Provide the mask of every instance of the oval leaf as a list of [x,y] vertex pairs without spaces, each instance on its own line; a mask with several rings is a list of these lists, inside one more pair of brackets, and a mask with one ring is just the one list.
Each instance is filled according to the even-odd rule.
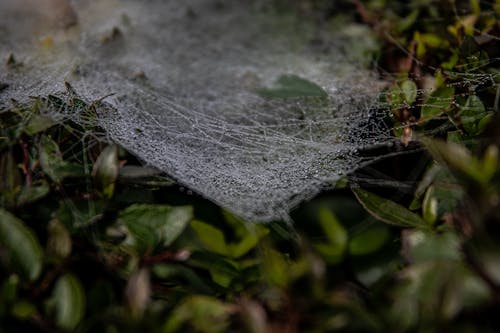
[[477,124],[480,119],[484,117],[486,110],[484,105],[480,98],[476,95],[470,95],[466,101],[465,105],[460,107],[461,111],[460,113],[462,124],[467,133],[472,134],[476,134],[478,131]]
[[58,146],[56,142],[47,136],[43,136],[40,142],[39,155],[39,159],[42,169],[48,177],[49,176],[54,182],[59,182],[63,179],[58,172],[58,168],[64,164],[63,158]]
[[118,176],[119,170],[118,149],[116,145],[110,145],[105,148],[101,153],[95,163],[93,169],[92,173],[103,195],[107,198],[111,198],[114,192],[115,183]]
[[358,256],[365,255],[373,253],[377,251],[388,241],[390,237],[389,228],[383,225],[378,224],[373,226],[372,226],[358,234],[354,235],[351,239],[349,243],[349,254]]
[[421,116],[420,116],[422,120],[428,120],[440,115],[447,111],[453,100],[455,91],[454,92],[454,87],[448,86],[444,86],[435,90],[427,99],[421,109]]
[[328,241],[325,243],[315,244],[314,246],[317,251],[324,256],[328,263],[337,263],[341,261],[347,246],[348,236],[347,231],[337,218],[329,209],[322,207],[319,212],[319,222]]
[[54,288],[53,295],[53,299],[55,303],[55,315],[56,324],[61,328],[67,330],[73,330],[80,322],[83,317],[85,310],[85,297],[83,288],[77,278],[71,274],[67,274],[58,279]]
[[224,255],[229,255],[228,250],[225,238],[223,232],[215,227],[211,225],[201,221],[196,220],[191,223],[191,226],[204,246],[208,249],[219,254]]
[[3,247],[7,250],[10,262],[22,276],[32,281],[36,280],[39,276],[42,270],[43,253],[42,248],[33,232],[25,226],[23,222],[4,209],[0,208],[0,247]]
[[134,204],[121,212],[119,218],[127,227],[131,234],[130,243],[137,247],[140,252],[146,252],[152,249],[158,245],[168,246],[176,240],[191,220],[193,216],[193,211],[191,206],[183,206],[175,207],[163,205]]
[[295,75],[284,75],[279,77],[275,84],[275,86],[271,88],[262,89],[258,92],[262,97],[271,98],[290,98],[313,97],[328,97],[327,93],[318,85]]
[[390,200],[378,196],[374,194],[358,188],[352,190],[358,200],[361,204],[371,215],[380,220],[389,224],[404,227],[427,228],[428,226],[421,217],[404,207]]
[[192,330],[198,332],[204,332],[211,333],[227,331],[227,327],[229,323],[228,319],[231,312],[231,306],[222,302],[216,298],[199,295],[195,295],[187,298],[171,312],[164,326],[162,331],[166,333],[181,331],[183,324],[188,323]]
[[27,204],[32,203],[45,197],[50,191],[50,186],[47,181],[42,179],[28,186],[23,187],[23,188],[17,199],[17,204],[20,206]]
[[417,94],[417,87],[415,83],[413,81],[409,80],[405,80],[405,81],[401,83],[401,90],[403,94],[404,99],[407,103],[411,105],[416,100]]

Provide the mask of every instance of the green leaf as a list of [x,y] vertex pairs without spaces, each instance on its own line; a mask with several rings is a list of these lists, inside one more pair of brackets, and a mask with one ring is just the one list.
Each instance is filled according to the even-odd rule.
[[348,235],[347,237],[347,232],[343,226],[332,212],[323,206],[319,212],[319,222],[328,240],[328,243],[316,244],[314,246],[318,252],[322,254],[329,263],[336,263],[340,262],[344,255],[347,245]]
[[392,85],[388,91],[387,96],[390,102],[392,107],[397,109],[400,108],[404,101],[404,99],[402,95],[401,87],[399,85],[395,84],[393,85]]
[[403,96],[403,97],[407,104],[411,105],[415,102],[417,95],[417,87],[415,83],[410,80],[406,80],[401,83],[401,89]]
[[[174,310],[169,316],[163,328],[163,332],[168,333],[194,331],[204,333],[213,333],[226,332],[229,324],[229,316],[231,313],[231,306],[223,303],[216,298],[200,295],[188,297],[178,306]],[[182,329],[184,324],[189,324],[190,329]]]
[[404,234],[404,242],[406,243],[404,256],[410,261],[419,263],[421,262],[438,260],[449,261],[457,261],[461,260],[460,243],[458,236],[453,231],[446,231],[438,234],[438,233],[425,232],[420,230],[407,230]]
[[436,48],[440,47],[447,46],[448,42],[434,33],[421,33],[420,36],[421,41],[431,48]]
[[[18,275],[16,274],[11,274],[8,278],[3,281],[0,292],[0,295],[3,303],[11,303],[17,299],[19,287],[20,280]],[[1,304],[0,307],[1,309]]]
[[434,225],[438,218],[438,202],[434,195],[434,187],[430,186],[427,190],[422,203],[422,216],[425,221],[430,225]]
[[270,232],[267,229],[257,226],[254,232],[250,231],[245,235],[244,235],[242,239],[237,242],[227,244],[228,254],[233,258],[237,258],[241,257],[257,246],[259,239]]
[[291,276],[290,275],[290,271],[291,265],[287,261],[282,253],[277,251],[267,244],[262,247],[261,255],[262,253],[262,272],[265,278],[272,284],[281,288],[285,288],[289,284]]
[[65,226],[57,219],[50,220],[47,230],[48,228],[47,253],[59,259],[63,259],[69,256],[71,252],[72,248],[72,241],[71,236],[69,232]]
[[44,131],[56,124],[55,123],[50,117],[42,115],[33,115],[29,120],[29,121],[24,130],[25,133],[31,136]]
[[69,163],[63,160],[62,155],[56,142],[47,136],[43,136],[40,142],[39,149],[39,159],[42,169],[48,177],[52,179],[54,182],[59,183],[66,177],[78,177],[85,176],[83,166],[79,164]]
[[243,256],[255,247],[260,239],[269,233],[269,229],[262,225],[256,224],[250,224],[242,219],[227,211],[223,211],[225,221],[232,229],[236,237],[234,242],[227,243],[227,255],[233,258],[238,258]]
[[492,145],[488,146],[485,151],[481,162],[483,173],[484,174],[486,179],[491,179],[497,171],[499,166],[499,150],[498,146],[492,144]]
[[61,328],[67,330],[71,330],[75,329],[82,319],[85,312],[85,296],[83,288],[77,278],[71,274],[66,274],[58,279],[55,285],[53,292],[52,299],[55,305],[55,323]]
[[72,233],[79,229],[91,225],[103,216],[104,206],[102,202],[97,200],[92,201],[84,200],[65,200],[59,202],[59,207],[53,214],[53,218],[58,220]]
[[270,98],[289,98],[312,97],[328,97],[327,93],[318,85],[309,81],[294,75],[284,75],[279,77],[275,84],[274,88],[267,88],[261,89],[257,92],[263,97]]
[[22,177],[18,166],[15,159],[13,151],[9,151],[1,154],[0,155],[0,205],[10,207],[15,205],[17,195],[21,189],[22,183]]
[[391,292],[392,305],[389,313],[392,323],[398,332],[412,331],[411,327],[419,326],[423,319],[432,326],[436,321],[449,322],[458,319],[455,317],[465,309],[474,309],[488,302],[491,297],[487,287],[483,281],[469,271],[463,263],[452,260],[438,260],[423,262],[411,265],[399,273],[400,283]]
[[54,182],[60,182],[62,179],[58,173],[57,170],[60,166],[64,164],[63,158],[58,146],[56,142],[52,140],[49,136],[43,136],[40,142],[39,155],[39,159],[42,169],[48,177],[49,176]]
[[414,200],[412,202],[410,206],[410,210],[415,210],[421,208],[421,200],[425,193],[428,187],[432,184],[439,173],[446,172],[437,162],[433,162],[427,170],[415,190],[414,196]]
[[222,231],[211,225],[204,222],[197,220],[191,222],[191,226],[204,246],[208,249],[216,253],[223,255],[228,255],[228,249],[224,235]]
[[486,113],[479,121],[477,124],[477,134],[482,134],[486,129],[488,125],[489,125],[495,114],[496,113]]
[[42,270],[43,256],[42,248],[33,232],[25,226],[23,222],[7,211],[0,207],[0,247],[4,248],[7,252],[10,264],[24,277],[32,281],[36,280],[39,276]]
[[454,210],[462,199],[464,195],[464,190],[460,185],[456,183],[456,180],[448,178],[445,172],[442,172],[436,179],[433,184],[427,190],[424,198],[422,207],[424,220],[430,224],[432,224],[439,219],[446,213]]
[[452,142],[446,142],[439,140],[434,140],[427,138],[423,138],[421,140],[434,158],[438,161],[449,167],[454,172],[485,185],[490,180],[491,174],[485,173],[482,165],[479,160],[470,153],[463,145]]
[[404,227],[427,228],[428,226],[422,218],[404,207],[390,200],[382,198],[374,194],[358,188],[353,188],[352,190],[358,200],[367,211],[376,218],[389,224]]
[[130,221],[125,223],[129,232],[126,239],[125,238],[124,244],[132,247],[138,255],[151,254],[159,242],[159,238],[154,229],[147,225],[140,223],[135,223],[134,220],[130,219],[126,217],[125,221]]
[[390,235],[389,230],[386,226],[382,225],[372,225],[367,229],[351,237],[348,248],[351,255],[357,256],[370,254],[375,252],[381,248],[389,239]]
[[26,204],[32,203],[41,199],[45,197],[50,191],[50,187],[47,181],[42,179],[33,183],[29,186],[25,186],[21,191],[17,199],[18,206],[22,206]]
[[215,261],[210,265],[209,270],[212,280],[216,283],[225,288],[229,287],[233,279],[238,276],[239,272],[235,266],[231,261],[222,258]]
[[421,109],[421,114],[420,118],[423,120],[429,120],[442,114],[447,112],[453,100],[455,91],[453,86],[442,86],[437,89],[429,95]]
[[463,137],[464,137],[462,132],[458,130],[454,131],[448,131],[447,134],[446,141],[450,142],[459,143],[463,142]]
[[11,309],[11,314],[16,318],[22,320],[26,320],[30,318],[36,314],[37,310],[36,306],[32,303],[27,301],[21,300],[14,303]]
[[411,27],[416,21],[420,13],[420,9],[414,9],[408,16],[399,19],[397,25],[397,29],[400,33],[403,32]]
[[466,101],[465,105],[460,107],[461,112],[460,113],[461,121],[464,128],[469,134],[478,134],[478,127],[477,125],[480,119],[483,118],[486,112],[485,107],[480,98],[476,95],[470,95]]
[[190,292],[195,292],[199,293],[208,294],[213,293],[212,289],[209,285],[209,280],[198,276],[194,270],[183,265],[177,264],[158,264],[152,267],[152,273],[156,276],[164,280],[176,281],[176,278],[182,281],[183,285],[188,284]]
[[96,161],[94,165],[92,174],[97,184],[105,198],[111,198],[114,192],[115,184],[119,172],[118,149],[116,145],[110,145],[105,148],[101,153]]
[[162,172],[156,169],[147,167],[130,165],[126,165],[119,168],[118,180],[123,183],[129,183],[135,185],[139,185],[157,187],[166,187],[174,185],[175,181],[163,175],[162,176]]
[[180,206],[176,207],[164,205],[134,204],[122,211],[119,215],[120,221],[125,224],[130,232],[130,236],[127,240],[127,242],[137,248],[141,254],[151,251],[157,246],[168,247],[179,237],[193,217],[193,211],[191,206]]

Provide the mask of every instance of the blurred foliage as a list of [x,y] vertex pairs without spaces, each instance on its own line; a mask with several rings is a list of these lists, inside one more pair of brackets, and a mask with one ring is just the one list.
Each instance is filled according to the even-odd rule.
[[[376,65],[382,78],[393,82],[382,95],[388,118],[404,146],[418,140],[431,156],[407,198],[388,194],[376,187],[364,188],[351,177],[347,187],[322,195],[294,211],[295,226],[285,223],[249,224],[178,186],[154,170],[143,166],[124,150],[87,135],[96,128],[84,128],[70,121],[56,122],[43,113],[44,108],[65,103],[92,118],[94,103],[81,100],[68,84],[66,95],[33,98],[32,106],[16,103],[0,108],[0,327],[2,332],[252,332],[499,332],[500,324],[496,317],[500,308],[500,190],[498,118],[498,42],[500,6],[499,2],[413,0],[406,3],[390,0],[348,1],[302,1],[292,2],[301,15],[316,15],[320,24],[330,23],[338,10],[355,23],[352,33],[371,32],[369,46],[345,51],[356,52]],[[264,94],[322,96],[322,89],[296,77],[283,77]],[[404,163],[395,166],[400,170],[415,167]]]

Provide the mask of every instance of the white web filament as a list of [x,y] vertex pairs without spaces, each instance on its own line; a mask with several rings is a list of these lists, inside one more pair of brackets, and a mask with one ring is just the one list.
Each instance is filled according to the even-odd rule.
[[[364,162],[356,150],[391,140],[387,128],[366,121],[380,87],[374,78],[340,54],[341,43],[333,37],[320,49],[312,47],[310,41],[316,33],[315,27],[289,15],[279,16],[261,2],[197,0],[185,1],[133,1],[129,0],[73,1],[73,7],[79,20],[64,31],[39,11],[15,6],[16,0],[3,0],[0,6],[0,36],[0,54],[5,57],[11,52],[23,63],[21,67],[4,71],[0,77],[9,87],[0,92],[0,105],[8,103],[9,98],[26,101],[30,95],[56,94],[64,90],[64,81],[69,81],[81,97],[91,102],[113,93],[105,101],[108,107],[97,109],[97,124],[104,129],[109,139],[120,144],[149,165],[161,169],[181,184],[249,220],[269,221],[281,218],[296,204],[313,196]],[[85,121],[66,110],[65,116]],[[56,0],[44,0],[39,3],[50,3]],[[22,0],[27,4],[35,0]]]

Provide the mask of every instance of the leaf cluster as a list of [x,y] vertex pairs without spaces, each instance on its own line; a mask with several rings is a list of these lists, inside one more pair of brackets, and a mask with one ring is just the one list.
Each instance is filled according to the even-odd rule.
[[[407,142],[418,140],[430,156],[426,167],[406,197],[391,196],[377,187],[361,187],[351,178],[342,186],[303,205],[293,212],[294,226],[278,221],[267,224],[249,223],[191,193],[157,171],[144,166],[118,146],[105,144],[92,134],[97,129],[49,117],[45,111],[56,108],[90,119],[96,116],[92,102],[82,100],[69,85],[62,95],[37,97],[28,105],[16,103],[0,107],[0,327],[2,332],[186,332],[494,332],[499,330],[500,271],[499,264],[500,177],[498,155],[498,74],[490,38],[499,27],[491,18],[498,17],[498,4],[472,1],[466,3],[414,0],[405,5],[389,0],[371,0],[362,4],[355,1],[358,19],[371,27],[381,38],[380,67],[401,73],[384,95],[388,117],[396,127],[394,134]],[[260,92],[269,98],[300,94],[311,97],[323,97],[322,89],[293,76],[282,76],[275,87]],[[325,10],[326,2],[312,1],[309,8]],[[391,49],[391,45],[405,48],[403,55]],[[413,165],[399,164],[396,168],[407,169]]]

